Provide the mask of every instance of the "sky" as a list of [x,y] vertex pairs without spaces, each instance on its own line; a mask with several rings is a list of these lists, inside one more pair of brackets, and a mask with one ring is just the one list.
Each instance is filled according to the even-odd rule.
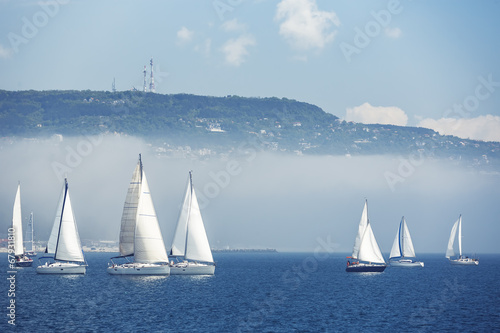
[[[466,138],[500,141],[500,22],[498,18],[500,1],[438,1],[326,1],[314,0],[116,1],[10,1],[0,0],[0,90],[50,90],[54,89],[111,90],[114,78],[117,90],[142,89],[144,67],[153,56],[156,91],[163,94],[180,93],[217,96],[284,97],[314,104],[346,121],[427,127]],[[47,240],[62,185],[61,174],[54,165],[65,166],[81,239],[117,240],[123,203],[138,153],[142,155],[165,243],[169,246],[186,185],[188,171],[192,169],[210,244],[217,248],[276,248],[281,251],[312,251],[328,238],[336,252],[351,251],[365,198],[368,202],[370,222],[384,254],[389,252],[401,217],[405,215],[417,254],[427,252],[444,253],[452,225],[463,214],[464,250],[469,253],[498,253],[500,172],[486,173],[476,169],[457,166],[448,161],[421,159],[417,156],[287,156],[252,152],[233,161],[227,158],[197,159],[161,157],[142,139],[111,135],[102,137],[53,138],[45,141],[22,141],[0,146],[0,172],[5,175],[0,186],[0,219],[3,230],[8,226],[18,181],[20,180],[24,219],[34,210],[37,239]],[[224,177],[235,161],[239,167],[234,175]]]
[[69,0],[32,1],[12,1],[0,0],[0,90],[50,90],[54,89],[111,90],[113,79],[118,90],[141,89],[143,82],[143,68],[153,56],[156,88],[157,93],[185,93],[216,96],[235,95],[253,97],[284,97],[314,104],[348,121],[429,127],[446,134],[487,141],[500,141],[500,42],[499,1],[483,1],[480,5],[474,1],[344,1],[298,0],[125,1]]

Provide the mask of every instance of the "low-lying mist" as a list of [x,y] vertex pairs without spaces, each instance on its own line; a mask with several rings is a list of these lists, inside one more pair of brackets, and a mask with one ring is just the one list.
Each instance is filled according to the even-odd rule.
[[313,251],[318,245],[318,238],[325,240],[328,235],[337,252],[350,252],[354,241],[364,201],[368,199],[368,213],[377,240],[384,254],[389,252],[402,215],[406,218],[417,253],[431,252],[444,253],[452,225],[459,215],[463,214],[463,246],[466,253],[500,252],[496,236],[500,230],[500,175],[483,173],[457,166],[446,160],[417,159],[403,156],[301,156],[257,152],[251,149],[239,157],[188,158],[159,155],[153,147],[140,139],[130,137],[108,136],[102,137],[58,138],[43,141],[31,140],[2,145],[0,149],[0,170],[4,176],[0,190],[0,218],[3,236],[11,222],[13,204],[17,183],[21,182],[21,197],[24,226],[32,210],[35,218],[35,239],[48,240],[64,178],[67,174],[77,224],[81,239],[118,240],[122,210],[129,182],[140,152],[167,249],[169,248],[187,182],[188,171],[193,169],[193,181],[198,195],[209,240],[212,248],[275,248],[281,251]]

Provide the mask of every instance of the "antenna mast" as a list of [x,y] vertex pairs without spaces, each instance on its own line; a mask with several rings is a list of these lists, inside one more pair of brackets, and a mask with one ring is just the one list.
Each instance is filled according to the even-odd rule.
[[150,85],[150,92],[153,92],[154,94],[155,90],[154,78],[153,71],[153,58],[151,58],[150,62],[151,68]]

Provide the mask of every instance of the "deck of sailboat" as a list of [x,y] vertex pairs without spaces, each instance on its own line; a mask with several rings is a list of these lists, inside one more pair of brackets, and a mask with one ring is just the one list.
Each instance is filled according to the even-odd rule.
[[170,275],[214,275],[215,269],[215,264],[203,263],[194,262],[188,261],[184,261],[171,265],[170,270]]
[[53,263],[46,263],[37,267],[36,272],[40,274],[86,274],[86,264],[75,263],[67,262],[55,262]]
[[168,264],[142,263],[125,263],[125,264],[109,266],[107,270],[108,273],[114,275],[170,275],[170,267]]

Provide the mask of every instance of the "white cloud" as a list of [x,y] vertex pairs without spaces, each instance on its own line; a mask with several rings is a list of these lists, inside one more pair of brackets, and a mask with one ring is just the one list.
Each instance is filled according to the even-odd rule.
[[277,11],[275,16],[275,20],[282,21],[279,28],[279,34],[284,37],[287,42],[293,47],[300,50],[316,49],[320,49],[333,40],[337,32],[331,29],[332,25],[339,26],[340,22],[336,14],[333,12],[319,11],[315,0],[282,0],[277,6]]
[[245,60],[245,58],[248,54],[247,47],[256,45],[255,38],[250,34],[245,34],[247,35],[242,35],[235,39],[230,39],[223,45],[222,50],[225,55],[225,59],[227,63],[234,66],[238,66],[242,64]]
[[397,39],[398,38],[402,35],[402,33],[401,29],[397,27],[395,28],[391,28],[387,27],[385,30],[386,37],[387,36],[391,38]]
[[500,142],[500,116],[487,115],[483,116],[479,116],[475,118],[442,118],[437,120],[429,118],[421,120],[417,126],[433,129],[443,135],[452,135],[464,138],[468,138],[476,140],[491,141],[496,141]]
[[402,126],[406,126],[408,119],[408,117],[405,112],[401,109],[397,107],[380,107],[373,106],[368,103],[365,103],[360,106],[355,107],[346,109],[346,116],[345,120],[350,121],[359,122],[367,124],[389,124]]
[[2,58],[7,59],[5,58],[10,58],[13,52],[13,50],[8,48],[2,47],[4,46],[0,44],[0,59]]
[[187,28],[183,26],[178,32],[177,30],[177,37],[180,42],[187,42],[191,41],[194,34],[194,31],[191,31]]
[[225,21],[221,26],[221,28],[227,32],[244,31],[246,30],[246,25],[238,22],[236,18],[233,19],[228,21]]

